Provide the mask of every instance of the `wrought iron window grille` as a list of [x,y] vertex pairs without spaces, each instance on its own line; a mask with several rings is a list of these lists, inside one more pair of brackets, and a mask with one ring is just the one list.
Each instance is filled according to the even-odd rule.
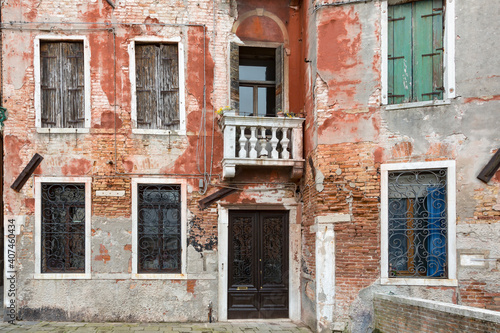
[[85,184],[66,184],[44,183],[41,188],[42,210],[42,229],[41,236],[42,240],[41,244],[42,248],[41,273],[84,273],[85,267]]
[[181,273],[181,268],[181,185],[152,184],[138,184],[138,269],[139,273]]
[[388,211],[389,223],[388,227],[389,251],[389,277],[426,278],[447,278],[448,274],[447,265],[447,201],[446,197],[447,187],[446,177],[447,169],[427,169],[429,170],[393,171],[388,173]]

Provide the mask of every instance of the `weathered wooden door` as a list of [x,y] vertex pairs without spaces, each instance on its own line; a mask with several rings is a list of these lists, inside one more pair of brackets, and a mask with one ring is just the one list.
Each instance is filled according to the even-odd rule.
[[228,302],[228,319],[263,318],[288,318],[288,302],[289,297],[288,284],[289,273],[288,252],[288,212],[282,211],[230,211],[229,215]]

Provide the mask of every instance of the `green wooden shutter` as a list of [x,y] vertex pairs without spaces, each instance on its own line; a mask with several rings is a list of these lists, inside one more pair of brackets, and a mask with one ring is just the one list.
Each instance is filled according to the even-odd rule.
[[40,47],[41,69],[41,121],[42,127],[57,127],[57,115],[61,112],[60,97],[60,43],[41,42]]
[[236,43],[231,43],[230,46],[230,107],[234,110],[239,110],[239,47]]
[[161,56],[158,63],[159,71],[158,81],[159,85],[158,93],[158,109],[157,120],[158,128],[165,129],[179,129],[179,81],[178,58],[178,44],[163,44],[161,47]]
[[156,83],[157,73],[157,59],[159,52],[159,47],[151,44],[137,44],[135,48],[136,52],[136,92],[137,128],[152,129],[156,128],[157,92]]
[[442,99],[442,80],[443,74],[442,65],[443,57],[442,34],[443,29],[442,8],[442,0],[426,0],[413,3],[414,30],[414,74],[413,78],[414,84],[413,101],[426,101],[436,99]]
[[84,126],[85,113],[84,100],[84,66],[83,43],[79,42],[66,42],[61,44],[61,51],[62,55],[61,60],[61,90],[62,108],[61,127],[68,128],[78,128]]
[[390,104],[406,103],[411,101],[413,64],[411,51],[412,49],[412,6],[410,2],[406,4],[389,6],[388,11],[388,30],[389,34],[388,39],[388,96]]
[[284,106],[284,101],[283,103],[284,95],[284,73],[283,68],[284,58],[283,45],[281,45],[276,49],[275,56],[275,88],[276,96],[275,103],[275,107],[274,116],[278,110],[283,110]]

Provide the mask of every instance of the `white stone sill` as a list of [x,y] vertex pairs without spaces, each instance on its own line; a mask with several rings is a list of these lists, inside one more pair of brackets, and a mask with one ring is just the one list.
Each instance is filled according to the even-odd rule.
[[144,280],[200,280],[214,280],[217,278],[210,274],[132,274],[131,279]]
[[90,128],[45,128],[37,127],[36,129],[37,133],[44,134],[86,134],[90,132]]
[[34,275],[34,279],[41,280],[74,280],[91,279],[91,274],[89,273],[67,274],[68,273],[46,273],[48,274],[40,273],[35,273]]
[[169,130],[149,129],[139,129],[135,128],[131,130],[133,134],[142,135],[161,135],[168,136],[166,135],[179,136],[185,136],[187,131],[183,130],[175,130],[173,131]]
[[448,99],[445,100],[427,101],[409,103],[395,104],[388,104],[383,106],[385,106],[385,110],[389,111],[392,110],[396,110],[414,108],[437,106],[448,105],[452,102]]
[[447,286],[454,287],[458,286],[458,281],[455,279],[427,279],[421,278],[417,279],[411,278],[381,278],[381,285],[390,285],[413,286]]

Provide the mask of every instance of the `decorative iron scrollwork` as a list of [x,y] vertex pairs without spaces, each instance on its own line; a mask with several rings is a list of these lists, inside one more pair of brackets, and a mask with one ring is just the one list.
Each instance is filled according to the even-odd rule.
[[233,226],[233,239],[232,237],[234,255],[233,264],[233,285],[253,285],[252,276],[253,254],[252,238],[253,234],[252,229],[253,225],[251,217],[239,217],[234,219]]
[[138,184],[138,269],[140,273],[181,273],[181,208],[180,185],[150,184]]
[[388,210],[389,222],[388,227],[389,235],[389,277],[412,277],[447,278],[447,232],[446,169],[432,169],[428,170],[396,171],[388,174],[388,189],[389,203]]
[[85,184],[64,184],[44,183],[41,187],[42,211],[41,235],[42,241],[42,254],[41,271],[44,273],[80,273],[85,272]]

